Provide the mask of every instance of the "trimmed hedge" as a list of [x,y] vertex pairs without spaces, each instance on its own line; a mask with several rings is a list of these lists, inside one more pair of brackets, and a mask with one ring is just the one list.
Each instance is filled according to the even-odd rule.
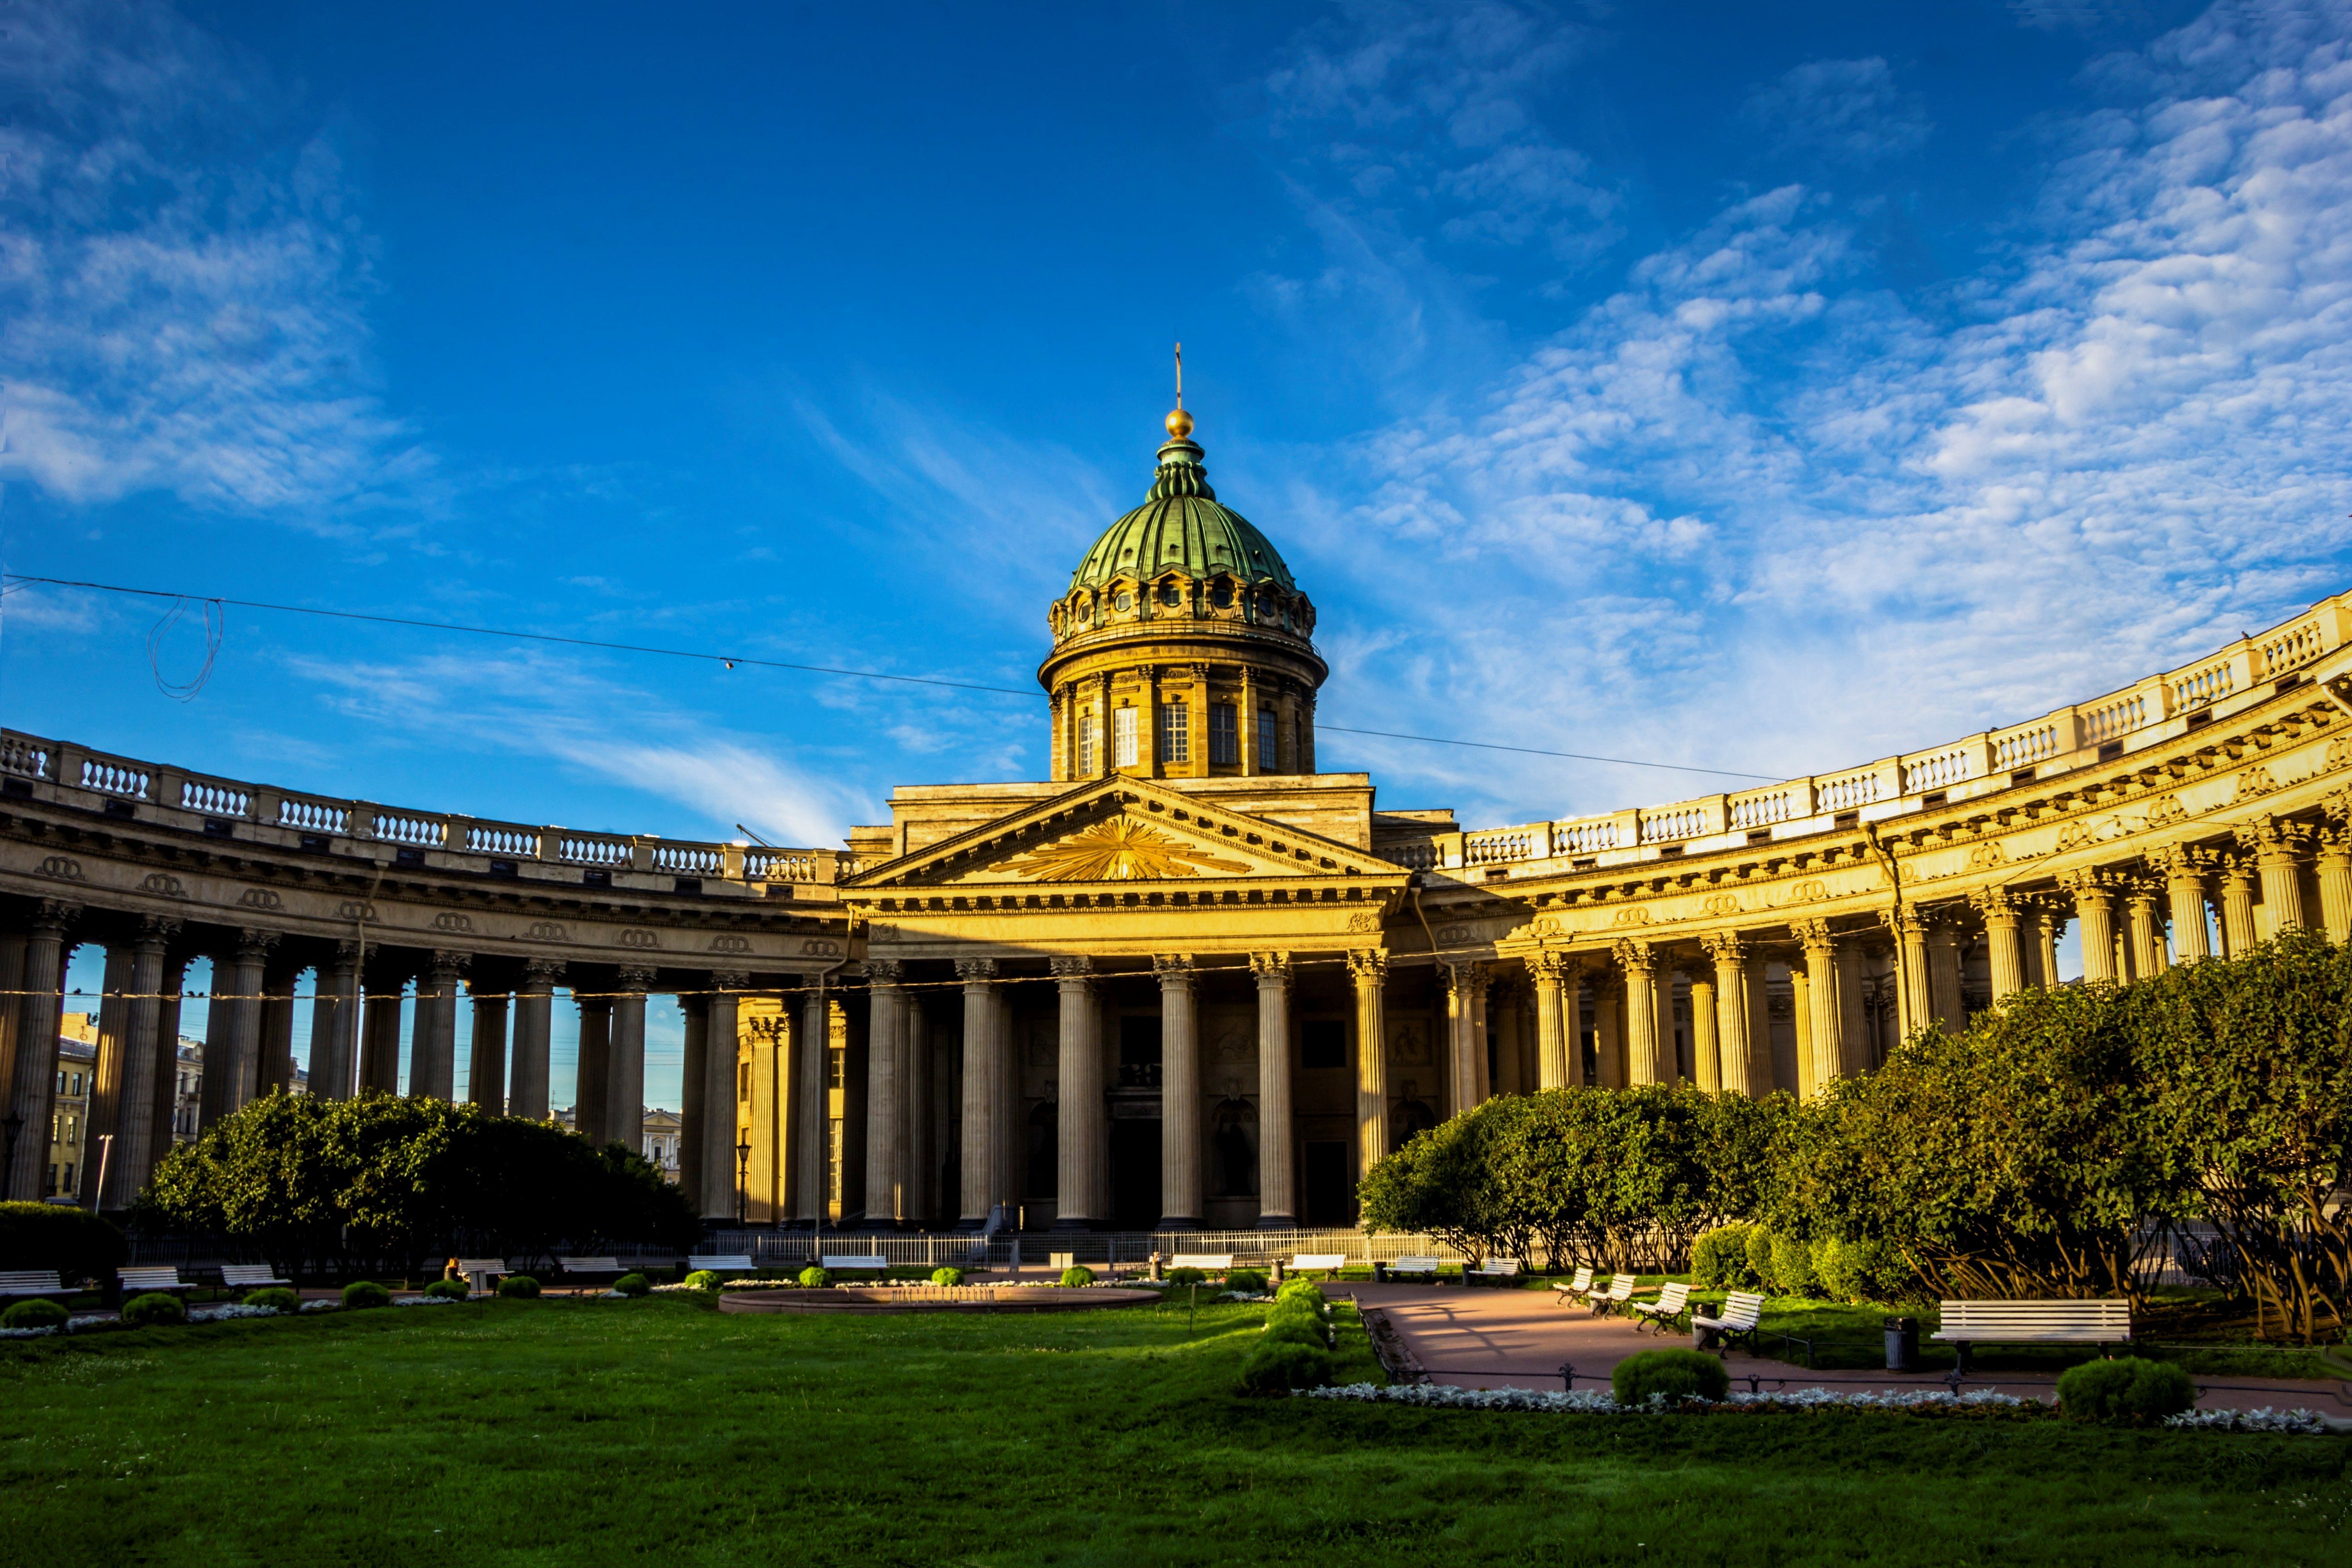
[[299,1313],[301,1300],[296,1291],[285,1287],[267,1287],[251,1291],[243,1298],[242,1305],[265,1308],[289,1314]]
[[141,1326],[181,1324],[187,1321],[186,1305],[175,1296],[160,1292],[152,1292],[135,1297],[125,1302],[121,1310],[121,1321],[127,1325]]
[[633,1272],[623,1276],[614,1283],[613,1289],[622,1295],[633,1298],[640,1298],[649,1294],[652,1284],[643,1272]]
[[1200,1285],[1207,1282],[1208,1276],[1205,1270],[1193,1267],[1187,1266],[1170,1269],[1165,1277],[1168,1283],[1180,1286]]
[[2195,1406],[2196,1390],[2190,1376],[2177,1364],[2134,1357],[2090,1362],[2069,1369],[2059,1377],[2056,1388],[2061,1413],[2074,1419],[2147,1426]]
[[688,1287],[699,1290],[716,1290],[721,1286],[721,1278],[717,1271],[707,1269],[698,1269],[688,1274],[682,1283]]
[[1093,1285],[1095,1278],[1093,1271],[1087,1267],[1075,1265],[1066,1268],[1060,1276],[1059,1284],[1065,1288],[1081,1288]]
[[1265,1395],[1293,1390],[1326,1386],[1331,1382],[1335,1360],[1328,1349],[1285,1339],[1269,1339],[1255,1348],[1244,1361],[1238,1376],[1243,1391]]
[[0,1271],[56,1271],[69,1287],[84,1279],[109,1280],[128,1257],[124,1234],[112,1223],[76,1206],[31,1202],[0,1203]]
[[1319,1312],[1328,1300],[1319,1285],[1315,1282],[1303,1279],[1295,1279],[1285,1284],[1276,1294],[1276,1301],[1305,1300]]
[[929,1277],[929,1282],[935,1286],[956,1287],[962,1285],[964,1279],[964,1270],[959,1268],[943,1266],[934,1270]]
[[798,1284],[803,1288],[817,1289],[829,1287],[832,1282],[831,1273],[821,1266],[812,1265],[803,1270],[798,1277]]
[[1728,1395],[1729,1373],[1717,1357],[1687,1349],[1658,1349],[1638,1352],[1617,1364],[1612,1374],[1612,1394],[1620,1405],[1639,1405],[1660,1394],[1671,1400],[1695,1397],[1717,1402]]
[[462,1300],[467,1300],[471,1294],[468,1283],[462,1279],[441,1279],[429,1282],[424,1289],[425,1297]]
[[541,1293],[541,1286],[534,1277],[518,1274],[504,1277],[497,1289],[499,1298],[530,1300],[539,1298]]
[[392,1293],[382,1285],[373,1280],[359,1280],[348,1284],[341,1292],[341,1306],[351,1310],[387,1307],[392,1303]]
[[1244,1294],[1264,1294],[1267,1288],[1267,1278],[1264,1272],[1249,1269],[1234,1269],[1227,1272],[1223,1280],[1227,1290]]
[[69,1315],[64,1307],[53,1300],[38,1299],[21,1301],[12,1305],[0,1313],[0,1327],[10,1329],[54,1328],[64,1325]]

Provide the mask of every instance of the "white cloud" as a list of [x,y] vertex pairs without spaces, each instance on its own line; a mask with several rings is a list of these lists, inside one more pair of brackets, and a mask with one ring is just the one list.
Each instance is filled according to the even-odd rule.
[[1793,68],[1771,84],[1757,89],[1741,107],[1740,118],[1748,127],[1769,137],[1780,153],[1815,153],[1840,163],[1863,164],[1904,155],[1923,146],[1933,130],[1918,97],[1897,87],[1892,68],[1883,58],[1809,61]]

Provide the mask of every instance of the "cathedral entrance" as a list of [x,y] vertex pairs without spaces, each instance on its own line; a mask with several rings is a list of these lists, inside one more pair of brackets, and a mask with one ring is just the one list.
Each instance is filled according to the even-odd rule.
[[1112,1121],[1110,1133],[1112,1227],[1123,1231],[1149,1231],[1155,1226],[1161,1214],[1161,1121],[1156,1118],[1149,1120],[1122,1118]]

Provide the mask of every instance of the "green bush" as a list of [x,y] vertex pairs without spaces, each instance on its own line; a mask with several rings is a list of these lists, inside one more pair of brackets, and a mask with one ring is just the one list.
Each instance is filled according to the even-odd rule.
[[424,1289],[424,1294],[429,1298],[462,1300],[468,1299],[471,1290],[468,1282],[461,1279],[444,1279],[432,1281]]
[[1295,1279],[1285,1284],[1276,1294],[1277,1301],[1304,1300],[1319,1311],[1326,1303],[1327,1299],[1319,1285],[1310,1280]]
[[1832,1300],[1850,1302],[1896,1302],[1917,1294],[1912,1268],[1898,1250],[1884,1241],[1867,1240],[1851,1241],[1827,1237],[1816,1239],[1811,1246],[1811,1260],[1822,1292]]
[[1208,1281],[1208,1274],[1201,1268],[1187,1266],[1174,1268],[1168,1271],[1165,1278],[1170,1284],[1180,1286],[1200,1285]]
[[1765,1225],[1758,1224],[1749,1226],[1746,1239],[1747,1270],[1756,1282],[1754,1289],[1769,1292],[1777,1289],[1772,1267],[1773,1248],[1773,1234]]
[[1821,1291],[1821,1281],[1814,1268],[1811,1244],[1803,1237],[1790,1234],[1775,1233],[1772,1237],[1770,1286],[1777,1294],[1792,1297],[1818,1296]]
[[2165,1416],[2192,1408],[2197,1394],[2191,1377],[2177,1364],[2133,1357],[2092,1362],[2068,1369],[2059,1378],[2056,1390],[2062,1413],[2078,1420],[2140,1425],[2153,1424]]
[[29,1202],[0,1203],[0,1271],[56,1271],[69,1288],[83,1279],[108,1279],[128,1257],[124,1234],[110,1221],[77,1206]]
[[270,1309],[282,1313],[292,1314],[300,1311],[300,1300],[295,1290],[285,1287],[268,1287],[253,1290],[243,1298],[242,1305]]
[[818,1289],[829,1287],[832,1282],[830,1272],[818,1265],[812,1265],[803,1270],[798,1277],[798,1284],[803,1288]]
[[964,1269],[953,1267],[942,1267],[934,1270],[929,1277],[929,1282],[935,1286],[947,1287],[959,1287],[964,1283]]
[[535,1278],[526,1275],[518,1274],[503,1277],[498,1288],[498,1294],[500,1298],[527,1300],[539,1298],[541,1293],[541,1284]]
[[1329,1338],[1320,1327],[1294,1319],[1269,1322],[1263,1331],[1262,1342],[1291,1342],[1324,1349],[1329,1348]]
[[1093,1271],[1087,1267],[1075,1265],[1065,1269],[1060,1276],[1059,1284],[1066,1288],[1080,1288],[1092,1285],[1095,1278]]
[[1240,1385],[1245,1393],[1266,1394],[1328,1385],[1331,1380],[1335,1359],[1328,1349],[1288,1340],[1271,1338],[1258,1345],[1244,1362],[1240,1373]]
[[184,1323],[187,1317],[186,1306],[175,1296],[161,1292],[152,1292],[132,1298],[122,1306],[121,1312],[121,1321],[127,1325],[144,1326]]
[[717,1271],[707,1269],[698,1269],[688,1274],[682,1281],[687,1287],[699,1290],[716,1290],[721,1286],[721,1278]]
[[359,1280],[347,1285],[341,1292],[341,1305],[346,1310],[387,1307],[392,1303],[391,1292],[379,1283],[369,1280]]
[[1692,1245],[1690,1282],[1695,1289],[1753,1289],[1760,1282],[1748,1259],[1750,1233],[1759,1228],[1746,1222],[1734,1222],[1709,1229],[1696,1237]]
[[11,1329],[52,1328],[60,1327],[68,1321],[68,1313],[63,1306],[53,1300],[37,1299],[17,1302],[0,1313],[0,1327]]
[[1696,1397],[1717,1402],[1726,1398],[1730,1382],[1725,1366],[1718,1358],[1690,1349],[1659,1349],[1637,1352],[1616,1365],[1612,1373],[1612,1394],[1620,1405],[1639,1405],[1662,1394],[1670,1400]]
[[623,1276],[615,1281],[612,1289],[622,1295],[633,1298],[639,1298],[648,1294],[652,1284],[643,1272],[633,1272]]
[[1264,1272],[1249,1269],[1234,1269],[1227,1272],[1224,1281],[1226,1289],[1244,1294],[1264,1294],[1266,1289],[1267,1279]]

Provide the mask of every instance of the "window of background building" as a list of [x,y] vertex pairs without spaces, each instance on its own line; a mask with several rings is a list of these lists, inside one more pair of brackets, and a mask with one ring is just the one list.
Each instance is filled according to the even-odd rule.
[[1090,775],[1097,769],[1097,754],[1100,741],[1099,718],[1091,709],[1083,711],[1079,717],[1077,741],[1078,746],[1077,771],[1081,775]]
[[1261,712],[1257,720],[1257,739],[1258,766],[1264,770],[1273,770],[1278,766],[1276,720],[1272,714]]
[[839,1118],[828,1121],[828,1196],[830,1204],[837,1209],[843,1198],[843,1169],[844,1123]]
[[1113,767],[1132,767],[1138,765],[1138,742],[1136,718],[1137,710],[1124,706],[1113,712]]
[[751,1068],[749,1063],[738,1063],[738,1095],[739,1102],[748,1102],[751,1099]]
[[1171,700],[1162,706],[1160,711],[1160,755],[1162,761],[1172,763],[1189,763],[1189,710],[1181,700]]
[[1232,704],[1213,704],[1210,718],[1211,761],[1213,764],[1231,765],[1238,763],[1237,711]]
[[843,1089],[845,1086],[845,1051],[835,1047],[827,1051],[827,1088],[833,1089]]

